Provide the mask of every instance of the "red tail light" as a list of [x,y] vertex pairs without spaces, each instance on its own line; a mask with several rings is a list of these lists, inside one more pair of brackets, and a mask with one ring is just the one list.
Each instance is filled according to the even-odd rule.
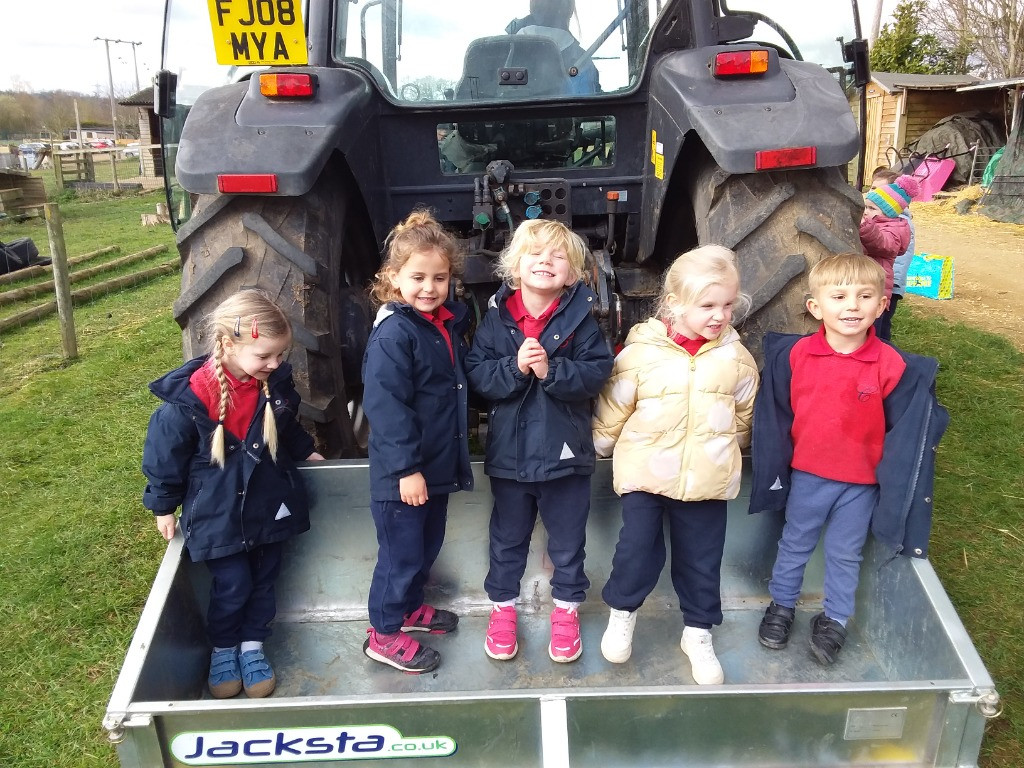
[[223,174],[218,176],[218,190],[222,193],[272,193],[278,191],[277,174]]
[[316,79],[312,74],[300,73],[263,73],[259,75],[260,91],[263,96],[277,98],[310,98],[315,95],[316,85]]
[[712,64],[712,74],[716,77],[729,77],[751,75],[767,72],[769,55],[767,50],[746,50],[717,53]]
[[790,148],[771,150],[763,150],[755,153],[755,166],[757,170],[765,170],[794,167],[813,166],[816,162],[816,146]]

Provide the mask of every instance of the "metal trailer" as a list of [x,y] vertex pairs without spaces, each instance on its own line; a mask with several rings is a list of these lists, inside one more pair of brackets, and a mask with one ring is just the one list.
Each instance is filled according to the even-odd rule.
[[428,638],[444,659],[434,674],[408,676],[366,659],[361,650],[367,627],[366,595],[376,555],[374,528],[369,522],[367,464],[355,459],[312,464],[302,470],[313,497],[311,532],[290,541],[278,591],[279,611],[267,649],[280,681],[273,698],[213,700],[206,691],[209,650],[203,628],[208,583],[205,568],[189,561],[179,532],[167,549],[103,720],[124,767],[337,764],[388,757],[397,767],[427,756],[450,766],[820,766],[976,767],[986,719],[997,714],[1000,698],[928,560],[901,557],[885,562],[872,542],[867,545],[850,637],[836,665],[818,666],[808,648],[809,618],[821,608],[821,552],[810,562],[790,646],[773,652],[757,643],[757,625],[769,600],[766,586],[782,521],[778,515],[747,515],[746,489],[731,505],[723,574],[724,623],[714,630],[715,645],[726,674],[723,686],[696,686],[678,643],[683,623],[667,573],[639,612],[632,659],[621,665],[606,663],[598,648],[608,613],[600,598],[619,529],[619,500],[611,490],[611,463],[599,461],[588,530],[589,600],[580,608],[584,653],[575,664],[554,664],[547,655],[550,600],[543,528],[534,535],[520,606],[520,653],[510,662],[493,661],[484,655],[483,642],[490,605],[482,587],[486,567],[490,494],[481,466],[476,466],[478,490],[451,497],[447,539],[428,586],[428,600],[457,612],[462,620],[456,633]]

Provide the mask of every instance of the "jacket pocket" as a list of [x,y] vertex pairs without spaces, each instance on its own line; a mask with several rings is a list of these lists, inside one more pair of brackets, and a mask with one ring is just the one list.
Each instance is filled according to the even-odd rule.
[[183,503],[182,526],[186,541],[191,537],[194,525],[202,518],[202,506],[203,496],[202,481],[195,479],[190,479],[188,485],[185,498]]

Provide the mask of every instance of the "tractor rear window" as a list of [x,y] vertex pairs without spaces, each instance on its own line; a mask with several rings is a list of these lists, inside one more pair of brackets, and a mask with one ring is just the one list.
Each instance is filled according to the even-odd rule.
[[610,116],[580,119],[565,117],[494,121],[478,121],[438,124],[437,131],[440,167],[444,174],[482,173],[489,162],[499,158],[509,160],[517,170],[537,170],[559,168],[610,166],[614,164],[615,146],[615,119]]
[[383,93],[400,102],[509,102],[591,97],[625,91],[638,84],[642,71],[650,30],[663,6],[663,0],[588,0],[581,2],[532,3],[526,0],[493,3],[474,0],[374,0],[356,5],[349,0],[334,0],[334,60],[368,70]]

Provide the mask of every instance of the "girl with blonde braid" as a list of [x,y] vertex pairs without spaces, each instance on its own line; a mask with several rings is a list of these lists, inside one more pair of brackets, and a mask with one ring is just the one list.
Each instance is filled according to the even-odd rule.
[[180,507],[183,542],[192,560],[205,562],[212,577],[206,630],[213,649],[208,684],[214,698],[232,697],[244,689],[249,698],[270,696],[276,686],[276,677],[262,649],[276,611],[274,585],[280,570],[283,541],[310,528],[307,503],[295,461],[323,459],[296,420],[299,401],[285,356],[293,337],[287,316],[261,290],[245,289],[225,299],[207,320],[212,347],[209,356],[196,358],[152,383],[149,390],[163,401],[150,419],[141,466],[148,481],[143,498],[144,506],[155,513],[157,528],[168,542],[175,534],[175,510]]

